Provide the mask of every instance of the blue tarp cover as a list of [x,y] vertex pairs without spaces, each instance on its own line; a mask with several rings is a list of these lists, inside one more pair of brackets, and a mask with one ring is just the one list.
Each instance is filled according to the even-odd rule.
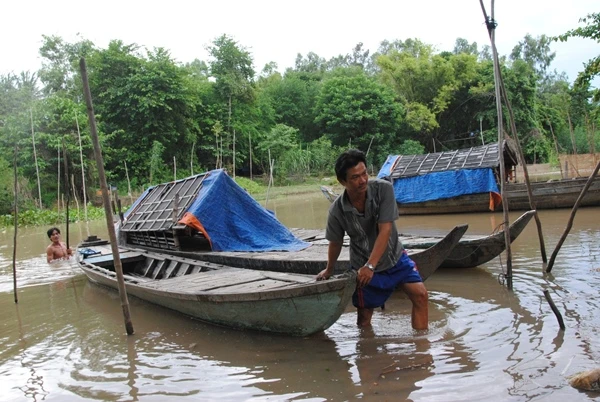
[[[456,197],[461,195],[491,192],[500,193],[493,172],[491,168],[483,168],[481,169],[468,169],[439,172],[405,178],[395,179],[393,183],[395,196],[398,203],[411,203]],[[388,177],[389,167],[386,162],[379,173],[378,178]]]
[[221,169],[209,172],[204,181],[197,197],[190,207],[187,212],[195,216],[205,229],[210,238],[213,251],[295,251],[307,248],[310,244],[297,238],[269,211],[262,206]]

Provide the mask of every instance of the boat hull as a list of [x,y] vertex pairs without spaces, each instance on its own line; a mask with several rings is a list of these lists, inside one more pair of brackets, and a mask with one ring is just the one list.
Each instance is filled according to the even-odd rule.
[[[479,193],[445,199],[414,203],[398,203],[399,215],[449,214],[460,213],[471,213],[490,212],[490,193]],[[576,178],[557,181],[531,183],[532,193],[534,197],[536,209],[549,209],[572,208],[575,204],[588,179],[584,178]],[[526,184],[522,183],[506,183],[505,190],[509,210],[531,210]],[[596,179],[591,185],[582,200],[580,206],[584,207],[591,206],[600,206],[600,180]],[[499,205],[492,211],[501,211],[503,206]]]
[[[324,330],[333,324],[345,310],[355,289],[355,276],[349,273],[346,277],[317,282],[313,278],[285,277],[281,274],[258,278],[256,272],[250,274],[248,270],[224,268],[222,272],[198,272],[166,279],[156,280],[126,275],[126,293],[141,299],[188,315],[209,323],[238,329],[263,331],[296,336],[307,336]],[[116,275],[113,270],[86,263],[84,259],[79,265],[90,281],[118,290]],[[300,284],[284,286],[274,283],[278,280],[285,281],[300,279]],[[248,285],[258,290],[263,286],[265,290],[247,291]],[[233,277],[239,278],[233,283],[227,283]],[[257,280],[263,280],[262,284],[257,284]]]
[[[169,251],[174,255],[206,261],[214,263],[235,266],[255,270],[264,270],[280,272],[315,275],[325,268],[327,263],[328,243],[321,234],[316,240],[305,236],[300,236],[297,231],[295,235],[306,241],[311,241],[311,246],[300,251],[292,252],[226,252],[200,251],[196,252],[190,251]],[[408,255],[417,265],[420,274],[423,280],[429,278],[441,265],[443,261],[447,258],[458,243],[468,228],[468,225],[458,225],[445,236],[438,241],[424,249],[407,249]],[[349,247],[343,247],[335,267],[335,273],[342,273],[349,269]],[[139,246],[144,249],[152,251],[151,247]],[[312,233],[323,231],[308,231]]]
[[[487,262],[493,259],[502,253],[506,248],[504,232],[502,229],[493,234],[488,236],[464,236],[452,251],[448,257],[442,262],[441,267],[446,268],[470,268],[478,266]],[[535,211],[528,211],[523,214],[510,225],[509,236],[511,244],[518,237],[535,215]],[[420,237],[412,235],[401,234],[400,239],[405,246],[409,248],[425,248],[430,246],[440,238],[436,237]]]

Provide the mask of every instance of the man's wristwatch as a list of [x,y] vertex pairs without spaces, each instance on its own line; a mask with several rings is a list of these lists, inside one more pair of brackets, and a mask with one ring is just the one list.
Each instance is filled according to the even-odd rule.
[[368,263],[364,265],[373,272],[375,271],[375,267],[370,263]]

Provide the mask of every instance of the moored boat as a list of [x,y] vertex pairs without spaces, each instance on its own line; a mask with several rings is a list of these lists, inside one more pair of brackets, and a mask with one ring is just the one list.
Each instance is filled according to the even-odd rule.
[[[222,170],[216,170],[149,188],[132,206],[119,226],[119,245],[188,258],[250,269],[315,275],[326,266],[328,242],[299,238],[276,219],[274,215],[262,207]],[[436,243],[425,249],[408,250],[408,254],[417,264],[420,273],[424,280],[432,274],[448,256],[467,229],[467,225],[458,225]],[[349,269],[349,248],[344,246],[334,271],[339,273]]]
[[[517,160],[513,142],[505,140],[500,154],[498,143],[494,143],[465,149],[419,155],[390,155],[380,170],[377,177],[389,179],[393,184],[400,215],[444,214],[501,211],[499,157],[503,157],[507,173],[504,179],[504,190],[509,210],[531,210],[526,183],[514,182]],[[536,209],[573,208],[587,181],[587,178],[575,178],[530,183]],[[595,180],[591,185],[582,199],[580,206],[600,206],[600,180]]]
[[[240,329],[249,329],[298,336],[307,336],[324,330],[333,324],[345,310],[352,296],[356,284],[355,274],[351,271],[324,281],[316,281],[315,276],[252,270],[227,266],[165,254],[123,247],[119,247],[119,254],[122,264],[127,293],[152,303],[172,309],[210,323]],[[109,243],[95,242],[90,244],[82,243],[78,249],[77,262],[91,282],[118,289],[112,252]]]
[[[506,247],[504,235],[504,230],[500,230],[492,234],[484,236],[470,235],[464,235],[446,258],[441,264],[441,267],[450,268],[471,268],[485,263],[493,259],[502,253]],[[403,245],[408,249],[414,250],[425,249],[432,246],[442,238],[439,236],[434,236],[407,234],[400,233],[399,238]],[[510,226],[509,231],[509,235],[511,243],[516,239],[535,215],[535,211],[527,211],[514,221]],[[321,186],[321,190],[327,199],[335,200],[338,195],[329,187],[325,186]],[[315,231],[314,238],[324,238],[323,231]]]

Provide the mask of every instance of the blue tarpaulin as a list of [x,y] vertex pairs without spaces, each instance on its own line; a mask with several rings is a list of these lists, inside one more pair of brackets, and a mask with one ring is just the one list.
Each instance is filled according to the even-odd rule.
[[207,174],[197,197],[190,207],[187,212],[195,217],[206,231],[214,251],[295,251],[307,248],[310,244],[297,238],[269,211],[262,206],[222,170],[214,170]]
[[[481,169],[467,169],[446,171],[396,179],[393,182],[395,196],[398,203],[411,203],[450,198],[462,195],[493,192],[500,193],[493,172],[491,168],[483,168]],[[379,173],[378,178],[388,177],[390,168],[386,161]]]

